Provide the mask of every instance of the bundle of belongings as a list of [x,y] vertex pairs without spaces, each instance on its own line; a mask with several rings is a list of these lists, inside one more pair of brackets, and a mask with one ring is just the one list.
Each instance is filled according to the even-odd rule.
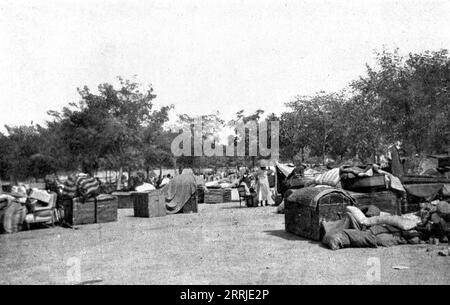
[[86,200],[86,199],[98,196],[100,193],[100,182],[95,178],[87,174],[83,173],[79,173],[70,175],[69,175],[68,179],[64,182],[62,190],[62,196],[65,198],[72,198],[81,197]]
[[22,229],[22,225],[25,219],[26,213],[26,209],[23,201],[23,204],[20,199],[10,195],[4,194],[0,194],[0,233],[14,233],[19,231]]
[[[398,206],[401,201],[405,196],[405,190],[399,178],[389,173],[382,170],[375,164],[365,166],[361,165],[345,166],[338,167],[331,169],[319,174],[312,178],[308,178],[300,176],[296,180],[303,182],[296,187],[289,187],[289,189],[295,189],[314,186],[319,187],[329,187],[346,190],[350,196],[354,198],[358,206],[367,205],[372,202],[383,210],[387,212],[400,214]],[[284,213],[284,205],[282,202],[277,211],[280,213]],[[290,191],[286,190],[284,193],[284,199],[286,199]]]
[[53,192],[48,192],[44,190],[34,189],[29,189],[25,186],[13,186],[11,192],[0,195],[0,231],[3,233],[14,233],[22,230],[24,224],[29,226],[30,224],[41,223],[45,224],[50,223],[54,224],[54,222],[58,220],[58,216],[55,212],[57,194]]
[[375,164],[364,166],[343,166],[339,168],[339,180],[343,189],[355,191],[364,191],[368,190],[372,191],[376,190],[389,189],[400,192],[406,192],[399,178],[379,168],[379,166]]
[[385,247],[402,244],[415,244],[427,242],[431,238],[439,238],[441,242],[448,242],[448,238],[450,234],[448,223],[450,212],[449,204],[446,202],[440,202],[434,208],[427,206],[421,212],[406,214],[401,216],[388,214],[380,211],[376,206],[370,206],[362,210],[353,206],[347,206],[345,216],[341,220],[322,223],[324,231],[323,243],[333,250],[349,247],[376,247],[380,246]]

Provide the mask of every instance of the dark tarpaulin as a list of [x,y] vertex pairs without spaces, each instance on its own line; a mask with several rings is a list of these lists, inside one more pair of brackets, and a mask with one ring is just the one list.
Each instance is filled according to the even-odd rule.
[[413,196],[418,197],[427,201],[433,200],[438,194],[443,187],[445,185],[438,183],[429,183],[427,184],[410,184],[404,185],[404,189],[405,188],[408,195],[412,195]]

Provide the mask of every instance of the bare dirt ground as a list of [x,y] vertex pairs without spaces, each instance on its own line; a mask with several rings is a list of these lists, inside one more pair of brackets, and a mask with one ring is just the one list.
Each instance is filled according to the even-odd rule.
[[[131,209],[119,210],[119,220],[113,223],[80,226],[76,229],[54,228],[27,231],[9,235],[0,235],[0,284],[76,284],[70,276],[74,260],[80,262],[80,283],[116,284],[358,284],[450,284],[450,258],[437,255],[437,251],[449,245],[407,245],[388,248],[366,249],[345,249],[332,251],[317,243],[286,233],[284,229],[284,215],[275,214],[275,207],[239,208],[239,202],[212,205],[200,204],[198,214],[182,214],[156,218],[135,218]],[[367,276],[374,261],[380,261],[380,280]],[[396,270],[391,267],[399,265],[409,267],[403,270]]]

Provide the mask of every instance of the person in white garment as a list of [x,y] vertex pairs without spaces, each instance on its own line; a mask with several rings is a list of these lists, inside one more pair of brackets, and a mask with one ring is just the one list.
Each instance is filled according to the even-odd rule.
[[261,206],[263,206],[263,204],[268,205],[272,202],[270,194],[270,190],[266,167],[262,167],[257,171],[256,175],[256,179],[257,179],[256,185],[257,189],[256,189],[258,196],[258,201]]

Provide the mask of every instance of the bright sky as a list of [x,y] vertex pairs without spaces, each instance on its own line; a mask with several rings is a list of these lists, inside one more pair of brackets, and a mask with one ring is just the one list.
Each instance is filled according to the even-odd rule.
[[98,0],[54,1],[50,0],[34,1],[0,0],[0,132],[5,124],[28,124],[32,121],[42,123],[47,119],[46,111],[50,109],[58,110],[69,102],[78,100],[76,88],[85,85],[94,88],[100,83],[113,81],[116,76],[130,77],[136,75],[140,82],[153,84],[159,105],[175,104],[175,113],[199,114],[219,111],[228,119],[240,109],[251,111],[261,108],[268,112],[282,112],[283,104],[299,94],[312,94],[321,90],[332,91],[340,89],[364,72],[366,63],[373,63],[375,49],[399,47],[402,53],[450,48],[450,1],[280,1],[236,1],[232,0],[222,1],[140,1]]

